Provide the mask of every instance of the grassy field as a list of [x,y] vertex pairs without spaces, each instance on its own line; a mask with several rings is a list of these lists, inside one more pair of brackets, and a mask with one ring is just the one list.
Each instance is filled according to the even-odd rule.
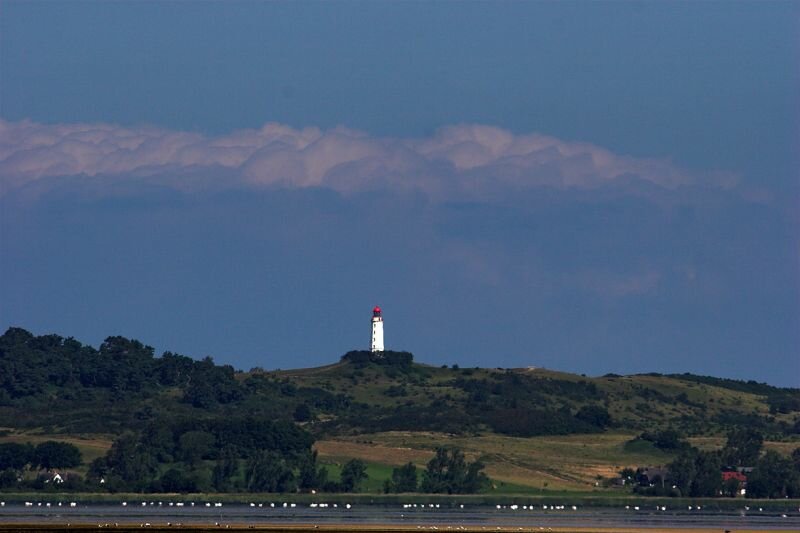
[[634,451],[624,445],[635,435],[611,433],[587,436],[582,435],[518,438],[495,435],[465,436],[417,432],[389,432],[318,441],[316,446],[322,460],[339,460],[349,457],[357,457],[370,463],[397,466],[411,461],[422,469],[432,456],[436,447],[442,445],[459,446],[470,460],[481,459],[486,465],[486,472],[495,482],[495,490],[506,491],[503,484],[518,488],[518,492],[529,492],[543,489],[558,490],[589,490],[596,487],[597,476],[612,477],[623,468],[629,466],[667,464],[673,457],[649,446]]
[[[413,375],[392,375],[384,369],[374,365],[356,369],[344,363],[338,363],[322,367],[272,372],[275,377],[288,380],[300,387],[317,387],[332,392],[350,395],[354,401],[377,408],[391,408],[404,404],[425,405],[438,400],[457,406],[467,398],[467,392],[453,385],[454,380],[465,378],[491,381],[509,373],[534,379],[533,390],[538,382],[553,381],[592,384],[607,398],[606,404],[613,419],[625,427],[654,430],[669,427],[683,428],[684,433],[711,436],[724,436],[727,430],[714,420],[725,413],[770,418],[776,422],[794,423],[794,415],[790,413],[771,413],[764,396],[669,376],[640,374],[636,375],[591,377],[541,368],[494,369],[488,368],[462,369],[415,364]],[[546,393],[544,402],[558,407],[565,397]],[[393,397],[385,394],[389,387],[403,385],[403,396]]]
[[[422,471],[438,446],[449,445],[461,448],[469,460],[481,459],[486,466],[485,471],[493,481],[492,493],[501,494],[540,494],[544,491],[617,491],[596,486],[599,477],[610,478],[623,468],[647,465],[666,465],[674,456],[660,451],[645,441],[629,442],[636,434],[618,433],[520,438],[492,434],[464,436],[427,432],[387,432],[318,440],[315,445],[322,465],[326,466],[332,479],[338,479],[342,464],[355,457],[366,462],[368,479],[362,488],[364,492],[379,493],[394,467],[412,462]],[[114,439],[108,435],[69,435],[11,431],[7,428],[0,428],[0,442],[38,443],[50,440],[59,440],[75,444],[83,454],[84,464],[75,470],[83,474],[92,460],[105,454]],[[724,437],[699,437],[690,439],[691,444],[705,450],[720,449],[725,443]],[[765,448],[788,454],[797,446],[797,442],[765,442]]]

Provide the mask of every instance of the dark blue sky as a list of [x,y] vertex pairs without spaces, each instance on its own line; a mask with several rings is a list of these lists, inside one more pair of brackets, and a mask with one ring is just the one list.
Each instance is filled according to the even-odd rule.
[[800,385],[799,43],[800,10],[795,2],[609,3],[531,2],[63,3],[2,1],[0,13],[0,324],[74,336],[94,344],[115,333],[197,357],[208,354],[242,368],[320,365],[367,343],[369,311],[377,303],[385,309],[388,348],[412,350],[423,362],[494,366],[545,366],[576,372],[693,372]]

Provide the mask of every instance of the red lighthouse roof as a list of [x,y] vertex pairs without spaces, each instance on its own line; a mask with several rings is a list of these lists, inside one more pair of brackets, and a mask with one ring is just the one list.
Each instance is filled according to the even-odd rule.
[[379,306],[375,306],[373,310],[373,313],[376,314],[380,314],[381,312],[381,308]]

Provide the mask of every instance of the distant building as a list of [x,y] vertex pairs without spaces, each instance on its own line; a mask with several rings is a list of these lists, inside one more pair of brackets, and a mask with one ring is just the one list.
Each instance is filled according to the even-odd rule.
[[752,468],[746,467],[740,467],[736,470],[730,471],[726,470],[721,473],[723,482],[726,486],[726,490],[730,490],[727,486],[730,482],[730,480],[735,480],[737,484],[734,492],[743,496],[746,495],[747,477],[743,471],[746,468],[752,471]]
[[722,478],[723,482],[727,482],[731,479],[735,479],[742,484],[746,483],[747,479],[747,476],[740,472],[736,471],[722,471]]
[[371,352],[384,352],[384,337],[382,313],[381,308],[377,305],[373,310],[373,315],[371,321],[371,327],[372,331],[371,340]]
[[649,486],[661,485],[663,487],[669,478],[669,470],[662,467],[654,467],[651,466],[637,469],[636,478],[639,481],[640,485]]

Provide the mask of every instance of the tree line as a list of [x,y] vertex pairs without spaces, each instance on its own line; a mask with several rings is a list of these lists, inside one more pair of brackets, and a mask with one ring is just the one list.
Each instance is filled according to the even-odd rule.
[[418,477],[416,466],[410,462],[400,467],[393,469],[391,478],[384,483],[384,493],[394,493],[420,492],[427,493],[462,494],[476,493],[486,488],[490,479],[482,471],[485,465],[479,460],[468,462],[460,449],[456,447],[440,447],[436,449],[435,455],[428,463],[420,481]]
[[[800,448],[796,448],[788,458],[773,450],[763,451],[764,439],[762,433],[750,428],[740,428],[729,433],[725,446],[719,451],[703,451],[691,446],[672,429],[644,436],[661,449],[681,451],[667,467],[665,476],[656,479],[639,477],[640,484],[634,489],[638,494],[656,496],[716,497],[721,495],[736,497],[744,487],[747,498],[800,498]],[[742,473],[747,477],[744,484],[734,475],[723,481],[723,471]],[[623,478],[635,478],[637,474],[626,470],[621,473]]]
[[[30,443],[0,443],[0,488],[20,487],[25,469],[33,470],[40,469],[48,472],[54,470],[62,470],[76,467],[82,464],[82,455],[79,449],[71,443],[56,441],[47,441],[34,445]],[[33,489],[39,488],[52,478],[45,474],[37,477],[32,482],[21,485]]]

